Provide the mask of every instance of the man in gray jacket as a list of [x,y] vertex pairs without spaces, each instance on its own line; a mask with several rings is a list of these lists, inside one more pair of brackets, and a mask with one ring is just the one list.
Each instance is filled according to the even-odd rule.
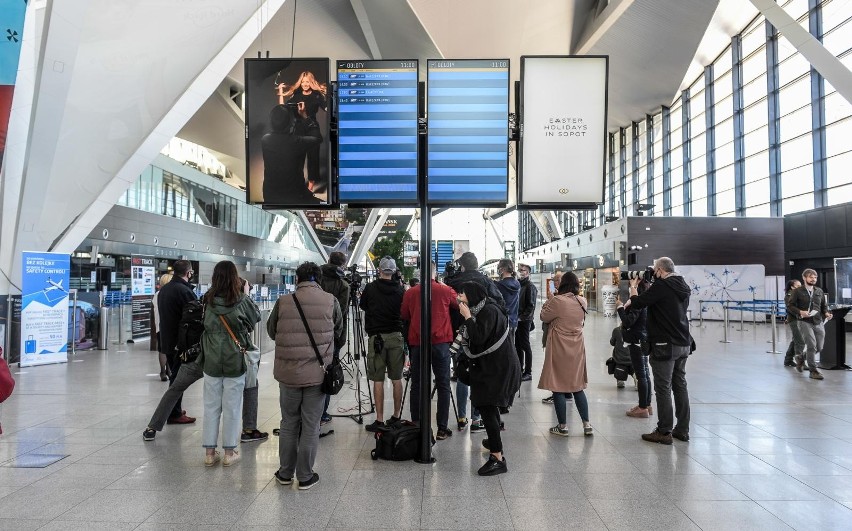
[[[786,299],[787,311],[798,319],[795,323],[805,342],[806,347],[805,351],[811,379],[820,380],[824,379],[818,368],[815,360],[816,355],[822,351],[825,335],[824,322],[832,319],[832,314],[828,308],[824,292],[816,285],[818,276],[814,269],[805,269],[802,275],[803,285],[792,291]],[[803,372],[804,363],[803,356],[800,354],[795,356],[796,367],[799,372]]]
[[[297,290],[294,294],[279,296],[267,322],[268,335],[275,341],[274,376],[279,383],[281,416],[279,447],[280,468],[275,472],[275,479],[282,485],[291,485],[295,475],[300,490],[309,489],[319,481],[319,475],[313,471],[320,430],[320,421],[326,396],[321,390],[325,371],[316,356],[321,356],[324,366],[332,361],[335,341],[343,332],[343,318],[340,306],[335,297],[323,291],[318,282],[321,276],[320,267],[312,262],[305,262],[296,269]],[[317,348],[312,345],[311,336]]]

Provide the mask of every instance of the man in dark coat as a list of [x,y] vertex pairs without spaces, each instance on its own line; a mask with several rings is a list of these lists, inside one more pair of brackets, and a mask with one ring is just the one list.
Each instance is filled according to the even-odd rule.
[[[177,342],[179,324],[182,316],[185,304],[197,298],[189,281],[194,273],[190,262],[185,260],[177,260],[173,266],[173,279],[160,290],[158,297],[158,308],[160,323],[160,342],[162,350],[167,354],[170,371],[170,385],[174,383],[181,365],[181,361],[175,349]],[[178,399],[168,420],[168,424],[186,424],[195,422],[196,418],[187,416],[181,406],[182,399]]]
[[301,119],[297,119],[286,105],[277,105],[270,111],[270,122],[271,132],[264,135],[261,139],[262,154],[264,167],[263,194],[265,204],[317,204],[321,202],[310,191],[305,179],[304,167],[307,153],[310,149],[321,144],[322,138],[319,125],[309,118],[305,109],[304,102],[299,102],[296,112]]
[[[341,308],[343,320],[343,329],[341,334],[335,337],[334,350],[334,357],[338,356],[347,339],[347,328],[350,292],[350,287],[344,278],[344,266],[346,262],[346,255],[338,251],[330,253],[328,263],[321,267],[322,274],[319,283],[324,292],[331,294],[336,298]],[[332,418],[327,412],[331,397],[327,395],[321,420],[321,424],[331,423]]]
[[534,322],[534,315],[537,304],[537,287],[528,279],[532,269],[526,264],[518,264],[517,272],[521,288],[518,306],[518,324],[515,336],[515,346],[522,368],[522,381],[528,381],[532,379],[531,375],[532,351],[530,341],[530,335]]

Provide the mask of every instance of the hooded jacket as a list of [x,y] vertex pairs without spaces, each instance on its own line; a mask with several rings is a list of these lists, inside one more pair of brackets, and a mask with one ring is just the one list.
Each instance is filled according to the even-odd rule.
[[214,377],[237,377],[245,373],[246,368],[243,355],[231,337],[221,320],[220,316],[224,317],[230,328],[243,348],[248,349],[254,348],[251,339],[253,328],[260,320],[260,312],[254,303],[247,295],[243,294],[238,302],[228,306],[222,297],[214,297],[212,302],[205,304],[204,315],[204,332],[202,336],[202,353],[199,362],[204,374]]
[[521,368],[517,354],[508,337],[504,339],[498,348],[488,354],[476,356],[491,347],[506,331],[508,323],[505,310],[499,306],[489,297],[485,305],[477,315],[465,321],[469,337],[469,351],[475,357],[471,360],[470,371],[470,401],[475,407],[488,406],[507,407],[520,386]]
[[521,286],[518,280],[514,277],[509,277],[503,278],[496,282],[495,285],[503,297],[509,321],[509,326],[516,329],[519,317],[519,295],[521,290]]
[[691,290],[681,276],[675,275],[670,275],[665,278],[657,278],[644,293],[630,298],[631,304],[630,309],[640,310],[648,307],[647,331],[649,343],[670,343],[676,346],[691,346],[691,340],[687,312]]
[[533,321],[537,302],[538,294],[536,286],[530,281],[529,276],[519,281],[521,289],[519,297],[518,317],[519,321]]
[[335,338],[335,348],[340,348],[345,344],[346,340],[348,309],[350,294],[350,286],[344,279],[344,274],[338,267],[332,264],[325,264],[321,267],[322,273],[319,283],[323,291],[332,295],[336,298],[340,307],[343,318],[343,326],[341,334]]
[[360,301],[360,308],[365,311],[365,322],[364,327],[367,334],[371,336],[382,333],[402,332],[403,326],[401,315],[402,298],[405,290],[397,281],[379,278],[365,286]]
[[[488,297],[494,300],[497,305],[505,311],[505,304],[502,294],[493,281],[482,273],[478,271],[474,270],[472,271],[463,271],[445,279],[445,283],[457,293],[461,293],[461,286],[468,282],[474,282],[485,288]],[[454,332],[457,332],[464,320],[457,309],[451,309],[450,315]]]

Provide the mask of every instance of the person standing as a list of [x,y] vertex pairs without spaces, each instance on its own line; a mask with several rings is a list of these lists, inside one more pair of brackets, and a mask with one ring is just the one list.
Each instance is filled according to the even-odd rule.
[[[651,433],[641,435],[645,441],[671,445],[673,437],[683,441],[689,441],[690,407],[687,386],[685,366],[692,349],[692,342],[687,315],[691,290],[682,277],[676,274],[674,262],[668,256],[655,259],[653,269],[655,280],[644,294],[638,294],[638,287],[631,284],[629,289],[630,299],[625,305],[634,310],[648,309],[647,326],[651,365],[657,402],[658,420],[656,429]],[[672,393],[674,397],[675,410],[673,416],[672,405]]]
[[529,276],[532,270],[528,264],[518,264],[517,273],[521,289],[519,294],[518,311],[518,323],[515,335],[515,346],[522,369],[521,381],[531,381],[532,351],[530,341],[530,334],[534,325],[534,314],[537,304],[538,291],[535,285],[531,282]]
[[[342,333],[335,337],[334,356],[339,358],[339,354],[347,339],[347,329],[350,292],[350,286],[346,280],[344,268],[346,261],[346,255],[338,251],[330,252],[328,263],[321,267],[322,274],[319,283],[323,290],[336,298],[341,309],[343,320],[343,326]],[[327,413],[331,397],[327,394],[320,424],[326,424],[332,421],[332,417]]]
[[[169,376],[168,357],[162,346],[160,339],[160,321],[158,305],[158,300],[160,291],[158,290],[152,298],[152,310],[154,322],[154,329],[157,341],[157,346],[160,368],[160,377],[161,381],[169,381]],[[160,289],[172,279],[173,273],[166,273],[161,276],[159,280],[159,285]]]
[[[448,428],[449,410],[451,398],[450,375],[450,358],[449,347],[454,338],[450,318],[450,309],[458,309],[457,294],[453,289],[437,281],[437,267],[433,260],[431,267],[431,364],[438,396],[436,416],[438,428],[435,439],[442,440],[452,436],[452,431]],[[421,292],[422,287],[418,284],[406,291],[402,301],[401,314],[403,320],[409,322],[408,331],[408,340],[412,381],[410,408],[412,421],[420,422],[420,373],[422,369],[420,361]]]
[[[636,418],[647,418],[654,413],[651,404],[652,394],[650,377],[646,352],[647,338],[647,309],[625,308],[619,298],[616,308],[621,324],[621,334],[623,342],[628,345],[630,360],[636,380],[638,395],[638,405],[628,410],[625,415]],[[648,283],[638,278],[629,280],[631,286],[635,286],[639,295],[646,291]]]
[[[787,310],[797,316],[796,324],[805,342],[805,351],[811,379],[822,380],[823,376],[819,371],[815,360],[816,355],[820,353],[823,347],[825,335],[824,322],[832,319],[832,314],[828,308],[826,298],[822,289],[816,286],[817,274],[814,269],[805,269],[802,275],[803,285],[792,291],[787,301]],[[801,373],[804,368],[804,360],[802,355],[797,355],[795,358],[796,368]]]
[[[293,294],[283,295],[276,301],[267,323],[267,333],[275,342],[274,376],[279,383],[279,398],[282,418],[280,427],[279,448],[279,468],[273,475],[280,485],[292,485],[295,473],[299,490],[306,490],[319,483],[319,475],[313,471],[319,441],[320,421],[326,397],[321,388],[324,377],[324,366],[332,361],[335,341],[343,332],[343,317],[339,304],[334,296],[323,291],[317,282],[321,274],[320,267],[312,262],[305,262],[296,269],[297,288]],[[322,359],[322,365],[317,358],[318,354]]]
[[549,430],[552,435],[568,436],[570,432],[567,425],[567,396],[571,395],[582,421],[584,435],[589,436],[593,435],[593,429],[590,422],[587,398],[584,391],[588,382],[583,330],[587,307],[587,301],[579,295],[579,281],[575,273],[569,272],[562,276],[555,295],[543,305],[540,316],[541,320],[549,324],[548,341],[545,350],[545,359],[538,387],[552,392],[558,424]]
[[795,367],[795,356],[800,356],[804,353],[805,347],[805,342],[797,324],[798,318],[798,312],[791,311],[788,306],[790,298],[794,290],[798,289],[802,285],[800,281],[796,279],[792,279],[787,283],[785,291],[786,323],[789,327],[792,337],[785,355],[784,364],[785,367]]
[[373,393],[375,398],[376,420],[364,428],[372,433],[384,426],[384,381],[386,373],[393,385],[393,413],[387,424],[391,425],[401,419],[401,407],[403,386],[401,380],[405,359],[402,333],[403,325],[401,315],[402,298],[405,290],[393,277],[397,269],[395,261],[391,258],[386,256],[379,261],[379,278],[365,286],[360,301],[360,308],[365,311],[365,322],[364,327],[368,337],[367,379],[373,382]]
[[222,460],[223,466],[230,466],[239,461],[240,455],[235,449],[240,440],[240,419],[246,371],[245,350],[254,348],[250,341],[254,327],[260,320],[260,312],[248,295],[243,292],[244,281],[240,278],[235,263],[225,260],[216,264],[213,271],[210,289],[204,294],[204,332],[201,337],[202,351],[199,357],[199,364],[203,372],[204,386],[204,419],[202,435],[202,444],[206,451],[205,466],[213,466],[221,459],[216,449],[219,436],[220,419],[222,424],[222,444],[225,454]]
[[[169,378],[170,386],[174,383],[182,362],[175,348],[177,344],[178,331],[185,304],[190,301],[198,300],[189,281],[194,273],[190,262],[185,260],[179,260],[174,263],[172,280],[162,287],[158,296],[158,309],[160,329],[160,347],[167,355],[170,373]],[[167,421],[170,424],[185,424],[194,423],[196,419],[186,415],[182,407],[182,395],[176,401]]]

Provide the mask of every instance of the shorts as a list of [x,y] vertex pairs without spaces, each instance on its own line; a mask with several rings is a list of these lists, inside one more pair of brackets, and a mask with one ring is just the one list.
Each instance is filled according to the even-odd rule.
[[[392,332],[373,335],[368,337],[367,379],[371,381],[378,382],[384,381],[386,372],[390,380],[401,380],[404,364],[403,336],[401,332]],[[376,336],[380,336],[384,344],[380,352],[375,352],[375,340]]]

